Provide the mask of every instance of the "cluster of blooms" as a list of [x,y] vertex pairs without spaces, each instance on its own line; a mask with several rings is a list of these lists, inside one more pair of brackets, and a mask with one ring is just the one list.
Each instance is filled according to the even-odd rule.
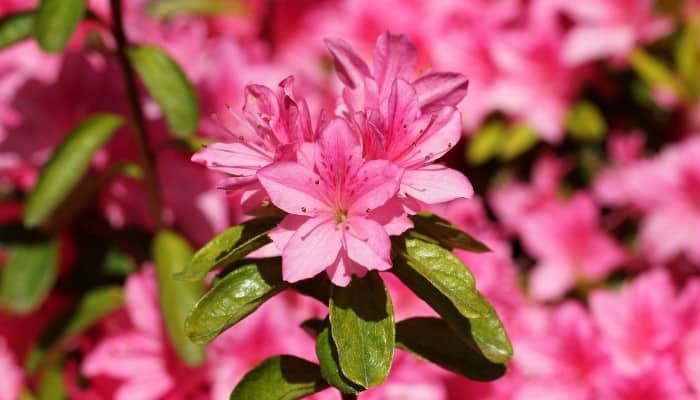
[[[423,208],[442,215],[488,245],[493,252],[482,254],[455,251],[475,275],[479,289],[495,305],[513,342],[515,356],[504,379],[476,384],[398,351],[387,384],[359,395],[361,399],[614,399],[691,399],[700,396],[700,250],[700,106],[682,99],[655,105],[676,119],[649,128],[640,121],[658,110],[603,110],[611,131],[604,147],[594,144],[599,158],[592,165],[583,163],[580,149],[565,138],[564,118],[571,105],[593,91],[602,103],[627,102],[628,79],[610,80],[609,75],[629,77],[629,55],[692,19],[663,13],[652,0],[436,0],[244,1],[240,15],[176,16],[164,21],[148,14],[150,0],[124,0],[127,35],[135,43],[157,43],[177,60],[196,89],[204,114],[217,114],[219,121],[203,120],[197,133],[212,144],[195,154],[171,139],[158,107],[145,97],[144,110],[167,222],[198,246],[225,228],[274,205],[288,214],[272,235],[274,250],[283,253],[285,280],[298,281],[325,270],[335,284],[346,285],[352,275],[389,268],[389,238],[411,227],[408,216]],[[306,318],[324,316],[317,304],[292,294],[279,295],[211,344],[201,367],[188,367],[179,360],[165,334],[152,267],[146,261],[125,280],[126,306],[68,343],[62,380],[71,399],[225,399],[242,375],[270,354],[287,353],[314,360],[313,339],[297,326]],[[123,79],[116,59],[108,54],[116,46],[102,25],[111,21],[107,0],[91,0],[88,7],[104,21],[85,20],[61,55],[45,55],[31,39],[0,50],[0,226],[12,225],[21,215],[20,195],[33,187],[39,168],[74,125],[95,111],[129,115]],[[38,311],[20,317],[0,310],[0,400],[15,400],[37,380],[22,368],[32,348],[53,318],[75,301],[72,267],[85,249],[83,236],[107,234],[110,240],[131,229],[149,233],[154,229],[141,180],[118,173],[100,188],[91,214],[62,234],[60,284]],[[465,201],[473,192],[455,152],[481,124],[493,117],[528,123],[546,143],[511,165],[489,164],[488,171],[468,170],[480,196]],[[126,126],[94,158],[91,174],[102,174],[138,158]],[[392,294],[397,320],[433,312],[390,274],[381,272]],[[0,3],[0,15],[35,7],[37,0],[7,0]],[[697,0],[686,0],[679,16],[700,11]],[[337,392],[325,391],[313,398],[337,398]],[[373,64],[364,63],[374,46]],[[333,61],[338,79],[328,71]],[[0,269],[6,258],[0,248]]]
[[253,205],[269,201],[288,214],[269,235],[283,257],[283,278],[291,283],[309,278],[325,270],[335,285],[346,286],[353,275],[364,276],[367,270],[386,270],[391,268],[389,235],[398,235],[413,226],[406,214],[416,212],[425,204],[435,204],[472,196],[474,189],[462,173],[434,162],[452,148],[461,136],[461,116],[455,106],[466,95],[467,81],[462,75],[454,73],[431,73],[414,79],[417,58],[416,51],[406,37],[384,33],[376,43],[373,72],[343,40],[326,40],[333,55],[341,81],[346,85],[338,105],[338,117],[325,121],[323,112],[315,130],[306,101],[295,98],[291,88],[292,78],[284,79],[277,93],[263,85],[246,86],[246,101],[242,116],[231,111],[231,121],[225,127],[235,141],[231,143],[215,143],[194,155],[193,160],[230,175],[225,187]]

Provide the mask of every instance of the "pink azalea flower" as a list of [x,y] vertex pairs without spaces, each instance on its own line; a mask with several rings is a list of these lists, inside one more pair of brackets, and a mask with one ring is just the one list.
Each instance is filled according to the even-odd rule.
[[[695,264],[700,264],[700,249],[695,238],[700,237],[700,212],[697,205],[700,200],[700,165],[697,161],[700,156],[700,138],[693,136],[680,143],[669,146],[654,158],[642,160],[603,172],[596,182],[595,187],[597,194],[605,203],[633,208],[643,215],[638,244],[643,255],[653,263],[667,263],[679,256],[684,256]],[[650,192],[649,188],[654,186],[655,190]]]
[[23,386],[24,377],[22,371],[17,364],[14,355],[8,346],[4,338],[0,336],[0,371],[2,371],[2,384],[0,384],[0,400],[16,400],[20,398],[20,393]]
[[662,357],[656,361],[654,365],[647,368],[641,373],[633,375],[620,375],[616,370],[606,370],[597,382],[597,398],[609,400],[650,400],[663,399],[686,400],[696,399],[698,397],[691,393],[677,366],[670,357]]
[[573,196],[570,200],[553,202],[540,208],[537,213],[523,222],[521,237],[525,247],[538,261],[530,277],[530,293],[534,298],[542,300],[551,300],[561,296],[575,285],[578,280],[597,281],[604,278],[625,260],[625,252],[606,234],[598,226],[599,217],[597,207],[588,195],[580,193]]
[[626,57],[634,48],[637,43],[646,43],[669,31],[671,27],[669,21],[654,15],[655,2],[651,0],[620,0],[616,1],[594,0],[582,2],[558,0],[559,8],[574,19],[575,25],[567,34],[564,45],[563,56],[568,64],[578,64],[606,57]]
[[417,61],[417,52],[406,36],[385,33],[378,38],[374,53],[374,63],[372,71],[347,43],[340,39],[327,39],[327,44],[335,60],[338,77],[346,86],[339,112],[352,119],[362,134],[365,156],[370,159],[386,159],[405,169],[401,183],[400,194],[403,198],[416,199],[429,204],[440,203],[459,198],[467,198],[473,196],[473,187],[461,172],[433,163],[455,146],[461,136],[461,115],[455,107],[466,95],[467,81],[460,73],[431,73],[414,80]]
[[270,235],[283,257],[283,276],[286,281],[293,282],[309,278],[325,270],[335,285],[346,286],[353,275],[363,276],[367,270],[385,270],[391,267],[389,234],[398,234],[411,226],[400,206],[389,201],[397,194],[402,173],[400,168],[385,160],[362,161],[362,147],[346,122],[336,118],[322,130],[316,143],[303,145],[298,156],[299,162],[280,161],[260,170],[256,175],[274,204],[289,214]]
[[113,395],[115,399],[153,400],[163,398],[167,395],[174,399],[188,399],[193,397],[203,379],[201,374],[191,370],[182,364],[169,346],[157,302],[157,290],[154,269],[148,266],[128,279],[125,288],[126,307],[129,323],[127,328],[105,337],[85,358],[82,365],[82,374],[89,378],[111,377],[119,382]]
[[242,116],[232,110],[222,115],[221,126],[229,133],[230,143],[215,143],[207,146],[193,156],[191,160],[205,165],[209,168],[233,176],[223,186],[231,191],[242,192],[251,208],[259,206],[266,197],[254,174],[260,169],[278,160],[294,160],[299,145],[305,141],[313,141],[315,134],[311,122],[309,109],[304,100],[296,101],[292,92],[293,77],[289,77],[279,84],[278,92],[261,85],[248,85],[245,90],[246,101]]
[[592,314],[602,332],[604,341],[611,350],[612,358],[617,370],[629,374],[633,374],[656,365],[660,356],[669,354],[681,334],[681,322],[675,312],[675,289],[668,274],[663,270],[654,270],[639,277],[623,288],[619,294],[606,291],[596,291],[590,297]]

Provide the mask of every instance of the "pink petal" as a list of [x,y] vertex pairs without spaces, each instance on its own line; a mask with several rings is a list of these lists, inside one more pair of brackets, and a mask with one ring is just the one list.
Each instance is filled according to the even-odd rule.
[[411,128],[420,115],[416,91],[413,86],[404,80],[395,80],[392,86],[391,92],[386,102],[386,109],[385,113],[387,117],[386,125],[387,149],[389,156],[393,158],[398,156],[408,148],[412,146],[416,139],[414,135],[409,134],[409,129],[411,129],[410,133],[414,134],[415,130]]
[[334,59],[335,68],[339,78],[344,84],[353,89],[363,84],[364,79],[371,76],[369,68],[359,55],[357,55],[348,43],[341,39],[332,39],[328,38],[324,40]]
[[133,380],[128,381],[120,386],[115,393],[115,400],[153,400],[162,398],[172,389],[176,386],[172,377],[166,374],[150,373],[139,377]]
[[275,246],[282,252],[293,236],[300,228],[303,224],[309,220],[309,217],[301,216],[291,214],[284,217],[284,219],[274,228],[270,231],[269,236]]
[[383,227],[376,222],[365,218],[351,218],[348,222],[349,229],[345,231],[345,244],[349,258],[361,265],[368,270],[386,270],[391,268],[390,255],[391,243],[389,237]]
[[351,189],[350,209],[348,210],[351,215],[365,215],[372,210],[384,204],[390,199],[396,195],[400,185],[403,170],[391,162],[384,160],[373,160],[367,162],[361,166],[354,180],[354,184]]
[[152,337],[137,333],[129,333],[115,335],[102,340],[94,350],[87,356],[82,365],[82,372],[87,376],[105,375],[120,379],[131,379],[156,372],[163,375],[167,375],[164,358],[162,338],[158,337]]
[[139,273],[130,275],[125,284],[125,299],[127,312],[131,321],[138,330],[155,338],[161,334],[161,327],[162,321],[160,315],[160,309],[157,302],[157,292],[155,272],[152,266],[144,267]]
[[319,177],[310,170],[295,162],[277,162],[260,170],[257,175],[260,182],[267,192],[273,204],[291,214],[314,216],[320,211],[328,209],[327,205],[322,201],[316,188]]
[[408,164],[424,164],[431,162],[440,158],[457,144],[462,135],[462,125],[461,114],[457,109],[450,107],[445,107],[438,112],[433,114],[425,114],[412,125],[409,135],[410,139],[410,145],[414,150],[406,153],[396,160],[399,165],[404,166]]
[[319,153],[315,161],[317,170],[326,184],[333,186],[332,182],[337,182],[339,174],[350,176],[355,174],[362,161],[362,151],[359,140],[346,121],[337,117],[331,121],[320,133],[318,140],[318,149]]
[[342,235],[341,229],[337,225],[334,220],[326,217],[309,218],[309,219],[301,225],[297,231],[291,238],[283,250],[283,279],[288,282],[295,282],[312,277],[329,267],[336,259],[341,247]]
[[408,218],[401,200],[395,197],[394,197],[381,206],[372,210],[368,217],[368,218],[378,222],[389,235],[393,236],[401,234],[414,226],[412,221]]
[[543,262],[537,265],[532,272],[530,279],[530,294],[534,299],[543,301],[556,299],[564,295],[567,291],[573,287],[575,278],[573,269],[564,263],[552,260]]
[[635,39],[635,34],[633,30],[624,26],[616,26],[586,26],[576,27],[570,31],[565,40],[563,51],[563,56],[564,62],[570,65],[576,65],[595,60],[600,58],[621,55],[631,50],[634,45]]
[[330,265],[326,271],[332,283],[337,286],[346,287],[351,281],[353,275],[360,277],[362,277],[366,274],[367,270],[363,268],[349,258],[346,251],[341,251],[338,255],[337,259]]
[[273,154],[267,153],[255,146],[249,144],[234,142],[236,143],[214,143],[205,147],[196,153],[191,158],[192,161],[206,166],[210,169],[232,175],[239,176],[247,176],[254,175],[257,170],[269,164],[273,161]]
[[439,164],[432,164],[416,169],[409,169],[405,171],[401,184],[401,193],[412,197],[429,204],[433,204],[445,202],[461,198],[468,198],[472,197],[474,192],[471,184],[467,178],[462,173]]
[[428,74],[414,81],[413,85],[418,95],[418,99],[420,108],[423,113],[434,113],[447,106],[452,107],[456,107],[462,100],[466,96],[469,82],[465,76],[459,73],[447,72],[442,73],[434,73]]
[[[417,56],[417,51],[406,35],[392,35],[390,32],[386,32],[378,38],[374,52],[374,76],[380,94],[387,92],[391,84],[397,79],[411,80],[416,70]],[[380,99],[384,97],[380,95]]]

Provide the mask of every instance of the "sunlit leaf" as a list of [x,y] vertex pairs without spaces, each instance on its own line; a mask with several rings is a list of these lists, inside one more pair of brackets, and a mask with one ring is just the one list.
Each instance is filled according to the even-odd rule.
[[169,231],[160,231],[154,239],[152,251],[156,267],[160,304],[168,333],[172,343],[183,361],[190,365],[197,365],[204,361],[204,352],[202,348],[189,340],[185,333],[185,321],[190,310],[204,291],[201,283],[197,283],[178,281],[173,278],[173,274],[182,270],[190,260],[193,252],[186,240],[176,233]]
[[35,25],[35,36],[42,49],[49,52],[59,52],[64,48],[84,15],[86,6],[86,0],[41,0],[38,8]]
[[13,44],[30,37],[33,33],[34,29],[35,13],[33,10],[7,14],[0,19],[0,49],[2,49]]
[[505,138],[506,132],[506,127],[504,123],[500,121],[492,121],[485,124],[477,130],[469,140],[465,155],[468,162],[473,165],[477,165],[482,164],[492,159],[498,152]]
[[176,136],[183,138],[190,136],[197,127],[199,123],[200,114],[198,100],[193,87],[178,64],[167,54],[159,48],[154,46],[134,46],[127,49],[127,55],[150,94],[160,107],[164,114],[170,128]]
[[425,212],[422,212],[410,217],[414,224],[413,232],[420,233],[426,239],[438,243],[447,248],[456,248],[474,252],[487,252],[491,250],[484,244],[471,236],[446,220],[436,215]]
[[316,339],[316,354],[319,360],[321,374],[328,383],[345,393],[356,393],[364,389],[355,384],[343,375],[339,364],[338,353],[332,338],[330,331],[330,326],[326,325],[320,332]]
[[263,262],[245,265],[236,269],[224,277],[208,292],[199,300],[189,314],[185,324],[185,330],[189,338],[196,343],[205,344],[210,342],[226,329],[241,320],[254,311],[267,300],[288,286],[281,280],[281,263],[277,262]]
[[209,271],[215,268],[227,265],[244,257],[253,251],[271,242],[268,236],[269,231],[279,222],[280,218],[275,217],[258,218],[227,229],[219,234],[197,251],[184,270],[176,275],[176,279],[191,281],[195,281],[203,279]]
[[59,260],[59,253],[57,239],[45,239],[22,243],[15,243],[8,247],[9,256],[5,265],[0,271],[0,307],[15,313],[28,313],[37,309],[48,294],[56,280]]
[[602,114],[596,105],[590,102],[584,100],[579,102],[570,109],[566,116],[565,125],[568,132],[573,138],[582,141],[588,141],[595,142],[601,140],[606,136],[607,124]]
[[148,12],[153,16],[157,18],[169,18],[178,15],[199,15],[206,16],[229,15],[242,15],[248,12],[246,4],[240,1],[230,0],[155,0],[148,5]]
[[108,114],[95,114],[82,122],[67,136],[53,154],[49,161],[42,168],[38,180],[27,200],[24,213],[24,226],[29,227],[35,227],[43,223],[65,198],[85,173],[89,166],[94,153],[108,141],[123,122],[119,116]]
[[509,161],[514,159],[525,153],[531,149],[537,144],[539,139],[532,128],[527,123],[517,123],[510,128],[508,132],[504,137],[499,152],[499,158],[505,161]]

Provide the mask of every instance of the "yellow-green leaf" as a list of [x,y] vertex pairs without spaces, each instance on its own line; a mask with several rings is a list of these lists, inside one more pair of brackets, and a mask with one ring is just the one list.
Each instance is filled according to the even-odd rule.
[[505,138],[506,131],[506,127],[504,123],[500,121],[492,121],[485,124],[477,130],[469,140],[466,150],[466,158],[469,163],[473,165],[477,165],[482,164],[492,159],[498,152]]
[[150,94],[160,107],[164,114],[170,128],[177,137],[185,138],[191,135],[198,126],[200,115],[198,100],[193,87],[178,64],[167,54],[159,48],[154,46],[134,46],[128,48],[126,52],[128,57]]
[[13,244],[8,247],[9,255],[6,265],[0,271],[0,307],[15,313],[28,313],[37,309],[51,290],[56,279],[59,259],[58,245],[56,239],[47,239]]
[[316,354],[319,360],[321,373],[325,380],[331,385],[337,388],[344,393],[356,393],[363,390],[363,388],[355,384],[343,375],[339,363],[338,353],[332,338],[329,325],[325,325],[316,338]]
[[271,242],[268,236],[269,231],[280,221],[280,217],[267,217],[254,219],[228,229],[219,234],[197,251],[192,259],[184,270],[176,275],[177,280],[197,281],[203,279],[209,271],[215,268],[227,265],[244,257],[253,251]]
[[247,13],[248,9],[246,4],[240,1],[230,0],[155,0],[148,5],[148,12],[153,16],[157,18],[167,19],[179,15],[197,15],[206,16],[229,15],[242,15]]
[[35,12],[32,10],[8,14],[0,19],[0,49],[4,48],[31,36],[34,30]]
[[596,142],[601,140],[605,137],[607,129],[607,124],[602,114],[596,105],[588,101],[582,100],[572,107],[566,115],[565,124],[567,130],[571,136],[575,139],[582,141]]
[[512,160],[525,153],[532,148],[538,143],[538,138],[532,128],[527,123],[517,123],[510,128],[508,132],[504,137],[499,153],[499,157],[501,160],[508,161]]
[[161,231],[156,236],[153,243],[152,252],[156,267],[159,297],[159,301],[170,339],[178,353],[184,362],[190,365],[197,365],[204,361],[204,353],[203,348],[191,342],[185,334],[185,321],[189,312],[204,291],[202,283],[185,282],[174,280],[173,274],[182,270],[191,259],[193,251],[185,239],[172,231]]
[[43,49],[48,52],[59,52],[64,48],[84,15],[86,6],[86,0],[41,0],[37,12],[35,27],[35,35],[38,42]]
[[410,217],[414,224],[414,228],[409,233],[419,233],[423,239],[443,246],[451,249],[456,248],[479,253],[491,251],[485,244],[479,241],[446,220],[436,215],[424,211]]
[[46,164],[42,168],[37,183],[29,195],[24,212],[24,226],[29,227],[35,227],[43,223],[67,196],[72,188],[77,184],[89,167],[93,154],[110,139],[122,122],[119,116],[108,114],[95,114],[82,122],[65,138]]

